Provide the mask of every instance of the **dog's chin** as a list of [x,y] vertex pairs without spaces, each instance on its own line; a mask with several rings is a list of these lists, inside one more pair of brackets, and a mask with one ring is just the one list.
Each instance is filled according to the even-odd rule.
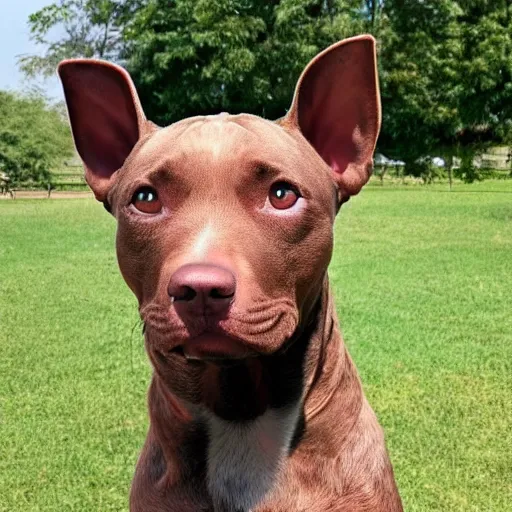
[[205,334],[189,340],[184,344],[164,353],[158,350],[150,350],[150,355],[156,372],[170,392],[190,411],[208,411],[218,417],[228,421],[246,421],[255,419],[263,414],[269,405],[269,396],[270,382],[265,371],[264,357],[246,349],[241,343],[226,336]]
[[[244,341],[222,332],[206,332],[183,339],[173,347],[162,347],[162,339],[154,344],[146,331],[146,341],[149,354],[157,373],[171,393],[190,406],[208,411],[218,417],[228,421],[243,421],[253,420],[262,415],[269,407],[271,395],[271,379],[268,373],[267,364],[271,355],[261,353]],[[284,344],[286,340],[282,340],[279,345]]]

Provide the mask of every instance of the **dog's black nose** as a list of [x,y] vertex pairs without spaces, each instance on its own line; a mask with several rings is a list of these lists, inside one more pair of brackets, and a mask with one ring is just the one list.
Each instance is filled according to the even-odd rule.
[[178,314],[199,315],[221,315],[226,313],[235,296],[236,286],[236,280],[234,274],[229,270],[222,267],[210,264],[189,264],[181,267],[172,275],[168,287],[168,293],[173,301]]

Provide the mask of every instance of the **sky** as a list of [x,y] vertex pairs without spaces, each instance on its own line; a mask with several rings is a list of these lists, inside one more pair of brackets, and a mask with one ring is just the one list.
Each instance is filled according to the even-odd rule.
[[0,90],[23,90],[35,83],[41,86],[51,98],[59,99],[63,98],[60,84],[56,76],[44,81],[29,82],[18,69],[17,62],[17,56],[21,54],[35,54],[41,52],[35,43],[30,40],[30,34],[28,24],[28,16],[47,5],[52,4],[54,0],[1,0],[0,33]]

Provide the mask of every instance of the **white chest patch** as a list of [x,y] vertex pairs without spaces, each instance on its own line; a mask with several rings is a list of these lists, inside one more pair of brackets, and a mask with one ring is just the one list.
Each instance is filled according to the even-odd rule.
[[213,500],[215,511],[230,512],[248,512],[262,500],[276,482],[281,463],[287,454],[298,420],[300,404],[293,404],[286,408],[269,410],[258,419],[247,423],[231,423],[210,414],[207,419],[209,428],[208,468],[207,473],[209,491]]

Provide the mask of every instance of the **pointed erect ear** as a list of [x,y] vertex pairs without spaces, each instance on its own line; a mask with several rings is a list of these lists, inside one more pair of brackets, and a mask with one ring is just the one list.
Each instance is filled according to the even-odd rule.
[[371,36],[367,35],[344,40],[333,45],[315,57],[308,65],[299,79],[291,108],[284,122],[298,127],[302,133],[332,170],[334,179],[338,186],[340,203],[347,200],[352,195],[357,194],[370,177],[372,170],[373,154],[381,124],[380,99],[376,65],[375,39]]
[[87,59],[75,59],[62,61],[58,67],[58,73],[63,85],[75,146],[84,164],[86,180],[98,200],[105,201],[108,192],[114,180],[116,171],[121,168],[146,127],[146,121],[133,83],[128,73],[120,67],[107,62]]

